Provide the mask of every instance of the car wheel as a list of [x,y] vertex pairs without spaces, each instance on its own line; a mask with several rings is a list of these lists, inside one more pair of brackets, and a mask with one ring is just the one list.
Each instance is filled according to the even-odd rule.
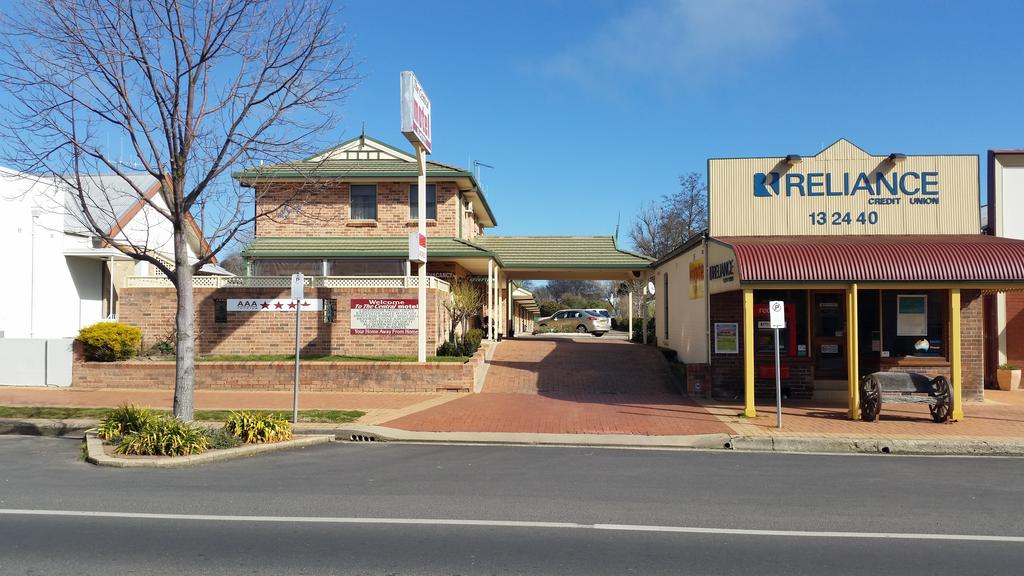
[[587,327],[584,325],[581,325],[577,326],[575,331],[578,333],[583,334],[588,332]]

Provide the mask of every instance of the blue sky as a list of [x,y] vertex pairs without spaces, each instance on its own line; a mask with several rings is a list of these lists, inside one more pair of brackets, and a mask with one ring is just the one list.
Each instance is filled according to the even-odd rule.
[[342,15],[364,79],[345,105],[338,140],[357,135],[363,121],[369,135],[406,147],[399,129],[398,87],[400,70],[414,69],[433,102],[433,159],[468,167],[471,158],[496,166],[481,176],[499,224],[494,234],[612,234],[620,211],[623,234],[640,205],[675,190],[680,173],[704,170],[707,157],[812,154],[842,136],[873,153],[983,153],[990,148],[1024,147],[1024,44],[1020,39],[1024,2],[751,1],[619,0],[541,0],[506,2],[360,0],[347,4]]

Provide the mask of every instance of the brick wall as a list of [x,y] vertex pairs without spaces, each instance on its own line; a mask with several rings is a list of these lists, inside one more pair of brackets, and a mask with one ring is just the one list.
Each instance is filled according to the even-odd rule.
[[[196,348],[198,354],[274,354],[291,353],[294,349],[294,315],[286,312],[229,312],[225,323],[214,322],[214,299],[289,298],[288,289],[246,288],[195,289],[196,315]],[[392,336],[350,335],[351,300],[355,298],[417,299],[417,289],[345,289],[313,288],[309,294],[310,298],[336,299],[337,303],[336,322],[328,324],[324,322],[323,312],[302,312],[301,352],[306,355],[414,355],[418,352],[416,335]],[[119,321],[142,329],[144,350],[174,333],[175,289],[149,288],[128,288],[123,291]],[[447,293],[428,288],[427,309],[427,352],[432,356],[443,336],[448,317],[437,298],[447,298]]]
[[[257,186],[257,212],[272,210],[281,205],[288,206],[256,221],[256,237],[360,237],[377,236],[384,237],[405,236],[416,229],[416,218],[410,218],[409,182],[377,182],[377,221],[351,220],[348,182],[327,182],[314,183],[268,183]],[[458,237],[458,218],[462,217],[458,208],[458,188],[454,182],[436,182],[437,220],[428,220],[428,235]],[[464,236],[470,237],[467,229]]]
[[1005,300],[1006,322],[1005,331],[1007,362],[1019,366],[1024,365],[1024,292],[1010,292],[1005,294]]
[[[435,363],[423,365],[411,363],[361,362],[304,362],[300,368],[300,391],[346,392],[351,391],[376,392],[401,392],[472,391],[477,372],[484,362],[486,347],[481,347],[471,360],[465,363]],[[174,388],[175,362],[138,360],[125,362],[84,362],[79,345],[76,351],[72,374],[72,387],[80,388],[149,389],[170,390]],[[289,362],[201,362],[196,364],[196,390],[211,390],[285,391],[293,389],[294,365]]]
[[962,290],[961,295],[961,331],[962,391],[964,400],[979,400],[983,399],[984,379],[984,326],[983,303],[984,299],[979,290]]
[[712,338],[712,363],[710,377],[713,396],[727,398],[743,398],[744,372],[743,360],[744,340],[742,291],[733,291],[724,293],[711,295],[710,308],[710,328],[713,332],[715,323],[729,323],[734,322],[738,324],[738,346],[739,354],[715,354],[714,349],[714,343]]

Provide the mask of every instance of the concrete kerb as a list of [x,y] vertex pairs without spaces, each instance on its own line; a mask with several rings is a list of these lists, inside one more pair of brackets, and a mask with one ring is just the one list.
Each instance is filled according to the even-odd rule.
[[265,444],[249,444],[237,447],[211,451],[189,456],[166,457],[160,456],[117,457],[106,454],[102,441],[92,432],[87,432],[85,436],[88,451],[87,462],[101,466],[124,468],[173,468],[241,458],[261,454],[328,443],[336,438],[332,435],[311,435],[295,436],[292,440]]
[[652,436],[617,434],[573,434],[539,433],[471,432],[433,432],[411,431],[379,426],[352,425],[337,431],[337,439],[341,441],[366,442],[446,443],[463,444],[530,445],[617,447],[645,447],[711,449],[723,449],[730,440],[728,434],[707,434],[668,436]]

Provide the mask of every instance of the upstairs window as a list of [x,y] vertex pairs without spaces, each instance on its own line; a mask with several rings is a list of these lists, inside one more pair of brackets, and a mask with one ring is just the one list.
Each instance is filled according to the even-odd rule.
[[350,216],[352,220],[377,220],[377,192],[376,185],[350,185]]
[[[426,219],[436,219],[437,215],[436,196],[436,184],[427,184],[426,193]],[[409,195],[410,219],[414,220],[418,219],[418,184],[410,185]]]

